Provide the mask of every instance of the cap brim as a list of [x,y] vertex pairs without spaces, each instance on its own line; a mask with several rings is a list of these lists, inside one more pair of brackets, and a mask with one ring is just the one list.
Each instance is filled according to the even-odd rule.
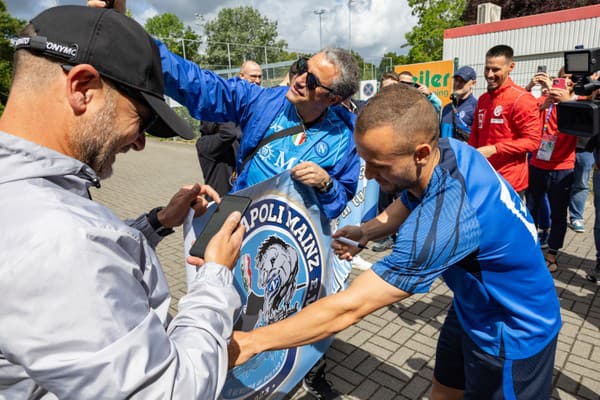
[[460,74],[456,74],[452,76],[454,77],[453,78],[458,76],[459,77],[465,81],[466,82],[471,81],[469,80],[474,80],[474,79],[467,77],[464,76]]
[[191,127],[187,122],[177,115],[167,103],[161,98],[159,98],[146,92],[140,91],[141,94],[148,104],[158,117],[157,121],[146,131],[153,136],[162,137],[168,137],[179,136],[185,139],[190,140],[196,138]]

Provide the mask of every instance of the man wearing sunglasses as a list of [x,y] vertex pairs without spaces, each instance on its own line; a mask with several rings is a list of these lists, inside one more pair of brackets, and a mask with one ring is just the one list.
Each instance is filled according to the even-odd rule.
[[[336,218],[343,210],[355,193],[359,171],[359,163],[352,136],[354,116],[338,104],[358,90],[358,67],[354,58],[345,50],[329,48],[318,53],[310,59],[300,59],[297,63],[298,70],[289,87],[262,88],[239,79],[225,80],[212,72],[200,69],[197,65],[170,53],[162,43],[157,42],[161,53],[166,89],[166,93],[188,108],[193,117],[203,120],[223,121],[232,120],[242,128],[242,135],[237,162],[237,178],[231,191],[236,191],[265,180],[285,170],[290,170],[293,177],[298,181],[314,188],[324,214],[331,219]],[[283,137],[263,146],[258,146],[263,138],[293,127],[301,127],[296,134]],[[244,164],[245,158],[258,148],[257,152]]]
[[230,270],[236,264],[244,232],[239,213],[232,215],[208,246],[203,267],[196,276],[167,329],[170,292],[155,249],[158,243],[182,223],[191,206],[198,214],[206,210],[205,193],[218,201],[220,197],[210,187],[197,185],[182,188],[164,208],[157,208],[131,221],[121,222],[113,212],[90,199],[89,186],[100,187],[100,179],[110,177],[116,156],[129,150],[142,151],[145,145],[145,131],[155,136],[194,138],[191,129],[164,101],[160,59],[156,45],[139,24],[118,12],[78,6],[53,7],[34,18],[15,42],[14,80],[0,123],[0,292],[3,298],[0,310],[0,399],[131,399],[214,399],[219,395],[227,372],[227,338],[231,335],[234,310],[241,305]]
[[[359,67],[353,56],[345,50],[333,48],[324,49],[309,59],[299,59],[298,70],[289,87],[262,88],[239,78],[225,80],[211,71],[203,70],[196,64],[171,53],[158,39],[157,44],[160,50],[166,94],[185,106],[195,119],[217,122],[234,121],[243,131],[236,164],[237,177],[231,191],[236,191],[265,180],[285,170],[290,170],[293,178],[302,183],[314,188],[322,211],[330,220],[339,216],[356,192],[360,166],[352,135],[355,116],[339,104],[359,89]],[[297,128],[299,133],[282,137],[262,146],[258,145],[264,138],[292,128]],[[105,7],[106,3],[102,0],[87,0],[90,7]],[[125,9],[125,0],[115,0],[114,7],[122,13]],[[249,160],[243,161],[252,154]]]

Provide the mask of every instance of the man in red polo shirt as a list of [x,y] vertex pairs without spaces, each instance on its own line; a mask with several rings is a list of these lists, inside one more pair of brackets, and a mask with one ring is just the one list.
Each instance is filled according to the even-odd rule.
[[539,110],[535,98],[521,87],[516,85],[509,76],[514,67],[513,54],[513,49],[505,45],[499,45],[491,48],[486,54],[486,62],[484,75],[488,84],[487,91],[478,100],[470,137],[468,143],[478,149],[488,160],[491,164],[513,187],[523,199],[528,185],[527,153],[537,150],[539,146],[541,137],[541,129],[539,117]]

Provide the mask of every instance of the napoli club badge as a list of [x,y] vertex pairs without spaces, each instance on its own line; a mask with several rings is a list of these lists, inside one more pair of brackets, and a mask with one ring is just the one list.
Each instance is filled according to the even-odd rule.
[[[242,218],[242,223],[246,228],[246,235],[243,242],[240,259],[234,271],[235,283],[243,304],[235,323],[234,330],[248,331],[280,321],[296,313],[306,306],[318,299],[321,288],[325,252],[321,247],[316,228],[305,210],[278,196],[266,196],[251,205]],[[257,355],[244,364],[231,370],[221,395],[223,399],[262,399],[271,396],[288,376],[293,368],[298,350],[294,348],[267,352]]]

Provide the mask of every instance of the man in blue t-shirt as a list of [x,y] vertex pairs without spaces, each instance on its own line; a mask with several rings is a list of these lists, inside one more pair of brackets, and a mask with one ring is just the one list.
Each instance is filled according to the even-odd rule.
[[[234,363],[241,363],[254,354],[268,350],[298,346],[314,342],[341,331],[378,309],[405,299],[415,293],[425,293],[438,277],[442,277],[455,295],[439,337],[431,399],[549,399],[557,337],[561,324],[560,309],[552,278],[546,267],[538,242],[535,225],[518,195],[477,150],[455,139],[439,139],[439,125],[435,111],[419,93],[403,85],[392,85],[371,99],[358,118],[354,134],[358,153],[366,162],[365,176],[377,181],[384,190],[399,193],[399,198],[377,217],[358,226],[347,226],[334,233],[334,237],[346,237],[366,246],[368,241],[397,232],[397,238],[392,253],[358,276],[347,290],[319,300],[288,319],[251,332],[235,332],[230,350]],[[336,239],[331,246],[341,258],[349,259],[360,250]]]
[[472,93],[476,80],[476,73],[470,66],[463,66],[457,70],[453,77],[453,92],[450,98],[451,102],[442,109],[440,137],[452,137],[466,142],[470,134],[471,128],[473,121],[477,100]]

